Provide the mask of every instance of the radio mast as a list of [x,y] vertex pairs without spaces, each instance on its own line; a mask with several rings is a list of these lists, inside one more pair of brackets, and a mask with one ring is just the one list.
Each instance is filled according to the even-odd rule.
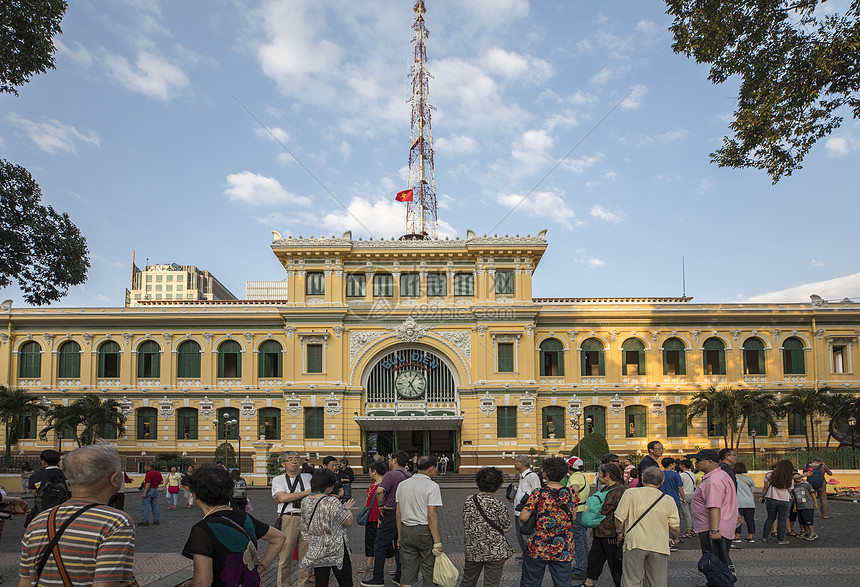
[[429,35],[424,23],[425,5],[424,0],[417,0],[413,8],[414,14],[413,29],[415,33],[412,41],[414,45],[414,63],[411,71],[412,83],[412,96],[410,100],[412,106],[409,161],[409,182],[408,187],[413,189],[413,200],[407,203],[407,238],[416,239],[438,238],[438,225],[432,136],[431,127],[431,110],[436,109],[429,104],[428,79],[431,77],[427,70],[426,41]]

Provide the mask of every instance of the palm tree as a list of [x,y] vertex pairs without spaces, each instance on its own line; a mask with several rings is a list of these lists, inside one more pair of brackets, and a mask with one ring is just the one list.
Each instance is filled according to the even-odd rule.
[[60,404],[54,405],[46,411],[46,419],[48,423],[39,433],[39,437],[46,441],[48,433],[52,430],[57,433],[63,433],[68,430],[72,430],[72,435],[70,439],[74,440],[80,447],[80,443],[77,434],[77,428],[81,421],[80,417],[73,408],[74,404],[67,406]]
[[804,423],[804,434],[808,451],[815,447],[814,424],[815,426],[814,416],[824,411],[825,399],[829,390],[825,387],[818,389],[801,387],[792,389],[783,394],[777,405],[777,412],[782,418],[791,414],[802,418]]
[[737,437],[737,442],[732,448],[736,451],[742,435],[747,423],[748,419],[754,418],[767,426],[770,437],[775,437],[778,432],[778,423],[774,411],[776,404],[775,394],[767,391],[756,389],[744,390],[741,402],[742,424],[741,422],[740,431]]
[[80,419],[83,429],[78,437],[79,445],[95,443],[103,427],[114,428],[117,437],[126,433],[125,425],[127,418],[120,413],[118,400],[110,398],[104,400],[96,394],[90,393],[78,399],[70,406]]
[[693,395],[688,410],[688,423],[692,425],[693,419],[710,413],[712,419],[725,424],[723,431],[724,446],[732,448],[735,444],[735,439],[739,434],[739,426],[738,422],[742,415],[742,398],[745,391],[728,387],[718,389],[711,385],[707,390],[698,392]]
[[7,470],[11,455],[11,445],[17,443],[23,431],[22,427],[21,416],[31,410],[40,408],[39,399],[34,396],[24,389],[18,388],[10,388],[0,385],[0,419],[5,425],[6,432],[5,441],[5,462]]
[[[825,386],[820,389],[821,401],[820,414],[824,416],[830,421],[837,417],[837,413],[843,405],[847,402],[853,401],[854,396],[847,393],[833,392],[829,387]],[[837,429],[847,424],[847,417],[843,414],[836,424]],[[832,436],[830,432],[830,427],[828,424],[828,435],[826,441],[826,447],[829,448],[830,440]]]

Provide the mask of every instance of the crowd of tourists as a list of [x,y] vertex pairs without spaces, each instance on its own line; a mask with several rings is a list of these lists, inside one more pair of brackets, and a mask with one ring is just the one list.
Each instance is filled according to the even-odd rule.
[[[515,456],[517,479],[504,492],[514,511],[496,496],[504,483],[504,472],[492,466],[481,469],[475,476],[476,490],[462,505],[465,562],[459,587],[475,587],[482,575],[485,587],[500,586],[504,565],[512,556],[521,567],[520,587],[539,587],[548,571],[554,587],[593,586],[606,568],[615,586],[667,585],[669,554],[687,539],[695,539],[707,563],[734,573],[730,551],[757,540],[786,545],[790,536],[815,541],[814,509],[827,518],[826,478],[831,472],[818,458],[799,471],[787,459],[775,463],[758,492],[768,514],[757,536],[755,514],[756,484],[732,450],[703,450],[682,460],[663,456],[663,444],[653,440],[638,466],[611,453],[605,455],[594,479],[586,478],[581,458],[545,457],[534,471],[529,455]],[[159,524],[158,496],[163,491],[171,508],[198,506],[203,516],[192,528],[181,554],[193,560],[193,577],[186,585],[260,585],[261,576],[277,561],[278,586],[290,587],[294,561],[297,565],[298,587],[327,586],[332,575],[340,587],[353,587],[353,571],[365,573],[364,587],[384,587],[387,575],[398,587],[411,587],[421,577],[424,585],[433,584],[435,559],[444,553],[438,508],[443,506],[440,488],[434,480],[444,465],[436,455],[412,456],[400,450],[370,463],[371,484],[357,505],[351,488],[355,478],[347,460],[327,456],[317,468],[291,450],[280,456],[284,473],[273,478],[270,490],[277,509],[272,526],[248,514],[247,484],[237,470],[229,471],[220,463],[190,467],[182,474],[174,466],[163,475],[146,462],[138,527]],[[78,448],[62,457],[51,449],[41,453],[42,470],[22,473],[22,488],[34,495],[33,509],[23,499],[2,494],[2,506],[28,514],[19,567],[20,585],[136,585],[133,574],[135,523],[117,497],[131,480],[122,470],[115,446],[100,444]],[[364,526],[364,566],[351,550],[346,530],[355,525]]]

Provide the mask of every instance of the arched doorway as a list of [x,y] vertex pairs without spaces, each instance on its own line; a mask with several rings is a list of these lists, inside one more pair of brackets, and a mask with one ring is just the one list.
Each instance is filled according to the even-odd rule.
[[449,470],[455,470],[458,463],[459,433],[463,419],[459,409],[458,375],[451,361],[443,354],[433,348],[418,344],[388,347],[371,360],[362,378],[364,393],[364,413],[354,418],[362,429],[363,447],[365,465],[378,455],[389,455],[395,450],[405,450],[411,459],[416,454],[446,455],[450,459]]

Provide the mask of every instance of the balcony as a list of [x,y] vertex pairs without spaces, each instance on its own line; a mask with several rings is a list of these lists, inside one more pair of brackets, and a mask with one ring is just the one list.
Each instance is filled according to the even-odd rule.
[[201,379],[199,378],[188,379],[189,378],[177,379],[177,387],[201,387]]
[[668,375],[663,377],[663,383],[668,384],[686,384],[686,376],[682,375]]
[[805,375],[784,375],[784,383],[803,383],[807,380]]
[[762,384],[767,382],[767,376],[762,374],[757,375],[744,375],[743,382],[749,384]]
[[599,377],[582,377],[582,385],[603,385],[607,382],[605,376],[601,376]]
[[703,378],[703,382],[707,384],[723,384],[727,382],[727,378],[726,375],[705,375]]
[[100,388],[107,387],[118,387],[121,385],[121,381],[117,378],[98,378],[97,381],[96,387]]

